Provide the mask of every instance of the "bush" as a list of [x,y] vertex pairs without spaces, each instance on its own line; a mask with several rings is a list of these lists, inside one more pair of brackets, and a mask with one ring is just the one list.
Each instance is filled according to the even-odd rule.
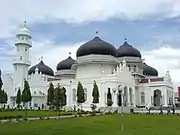
[[96,116],[96,113],[91,113],[91,116]]
[[28,121],[28,119],[27,118],[23,118],[24,121]]
[[16,115],[18,116],[2,116],[1,115],[0,120],[8,119],[12,119],[21,118],[23,117],[20,115]]
[[40,120],[44,120],[44,117],[39,117]]
[[134,114],[134,109],[131,108],[130,111],[130,113]]
[[107,102],[107,106],[112,106],[113,103],[111,99],[108,99]]

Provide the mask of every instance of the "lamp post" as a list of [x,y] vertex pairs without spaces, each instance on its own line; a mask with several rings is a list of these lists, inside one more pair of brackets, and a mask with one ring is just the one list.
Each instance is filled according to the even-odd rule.
[[123,115],[124,117],[123,112],[123,105],[124,107],[123,98],[123,91],[121,87],[121,85],[118,86],[118,91],[121,95],[121,130],[124,131],[124,122]]

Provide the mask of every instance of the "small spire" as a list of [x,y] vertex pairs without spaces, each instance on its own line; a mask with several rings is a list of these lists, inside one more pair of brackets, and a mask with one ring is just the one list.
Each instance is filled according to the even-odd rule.
[[71,52],[69,52],[69,58],[71,56]]
[[24,23],[24,27],[27,27],[27,21],[25,17]]
[[41,58],[41,61],[43,61],[43,55]]
[[98,31],[96,31],[96,36],[98,36]]
[[127,41],[127,38],[124,38],[125,42]]

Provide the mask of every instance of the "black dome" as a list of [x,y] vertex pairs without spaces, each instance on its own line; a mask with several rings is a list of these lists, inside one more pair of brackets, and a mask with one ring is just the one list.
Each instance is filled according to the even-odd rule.
[[60,70],[72,69],[71,68],[71,67],[74,63],[76,61],[69,56],[68,58],[58,63],[57,68],[55,69]]
[[35,69],[38,68],[40,74],[41,71],[42,73],[43,74],[53,76],[54,76],[54,73],[52,69],[43,63],[42,59],[40,62],[40,63],[30,68],[28,72],[29,76],[30,74],[34,74],[35,73]]
[[86,44],[81,45],[77,51],[76,55],[77,57],[93,54],[109,55],[111,55],[116,57],[117,56],[117,52],[116,48],[112,45],[104,41],[97,36],[95,38],[90,41],[85,43]]
[[148,65],[144,63],[144,69],[143,74],[145,75],[154,76],[158,76],[158,71],[154,68],[150,66],[148,66]]
[[123,45],[122,45],[117,49],[118,57],[122,57],[126,56],[131,57],[137,57],[141,58],[141,53],[139,52],[140,51],[130,45],[126,42],[125,41]]

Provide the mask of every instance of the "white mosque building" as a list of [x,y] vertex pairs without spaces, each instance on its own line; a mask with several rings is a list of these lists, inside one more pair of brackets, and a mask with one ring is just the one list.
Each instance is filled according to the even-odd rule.
[[[130,45],[125,41],[123,45],[116,49],[113,45],[103,40],[98,36],[80,46],[76,54],[77,58],[75,60],[71,58],[71,56],[57,64],[57,71],[55,72],[42,60],[37,64],[31,66],[31,62],[29,56],[31,46],[33,49],[31,34],[25,23],[23,28],[19,30],[19,32],[16,36],[15,47],[16,45],[16,54],[12,64],[14,68],[13,73],[7,74],[2,74],[3,88],[8,92],[8,104],[12,107],[16,107],[16,97],[18,89],[23,90],[24,79],[27,79],[30,85],[32,97],[32,101],[29,105],[29,107],[36,108],[46,104],[47,91],[49,87],[49,83],[52,82],[56,86],[59,84],[66,88],[67,102],[67,107],[72,107],[77,106],[76,99],[77,85],[79,80],[82,84],[85,92],[85,103],[83,104],[83,108],[89,110],[92,103],[92,98],[93,82],[96,81],[99,89],[100,97],[99,104],[97,104],[98,108],[107,106],[107,92],[111,93],[113,102],[112,107],[122,106],[122,100],[125,107],[126,106],[161,106],[159,105],[167,106],[175,101],[173,99],[174,93],[173,84],[169,72],[167,71],[164,76],[158,76],[158,71],[144,62],[140,53],[137,49]],[[120,93],[121,89],[123,93]]]

